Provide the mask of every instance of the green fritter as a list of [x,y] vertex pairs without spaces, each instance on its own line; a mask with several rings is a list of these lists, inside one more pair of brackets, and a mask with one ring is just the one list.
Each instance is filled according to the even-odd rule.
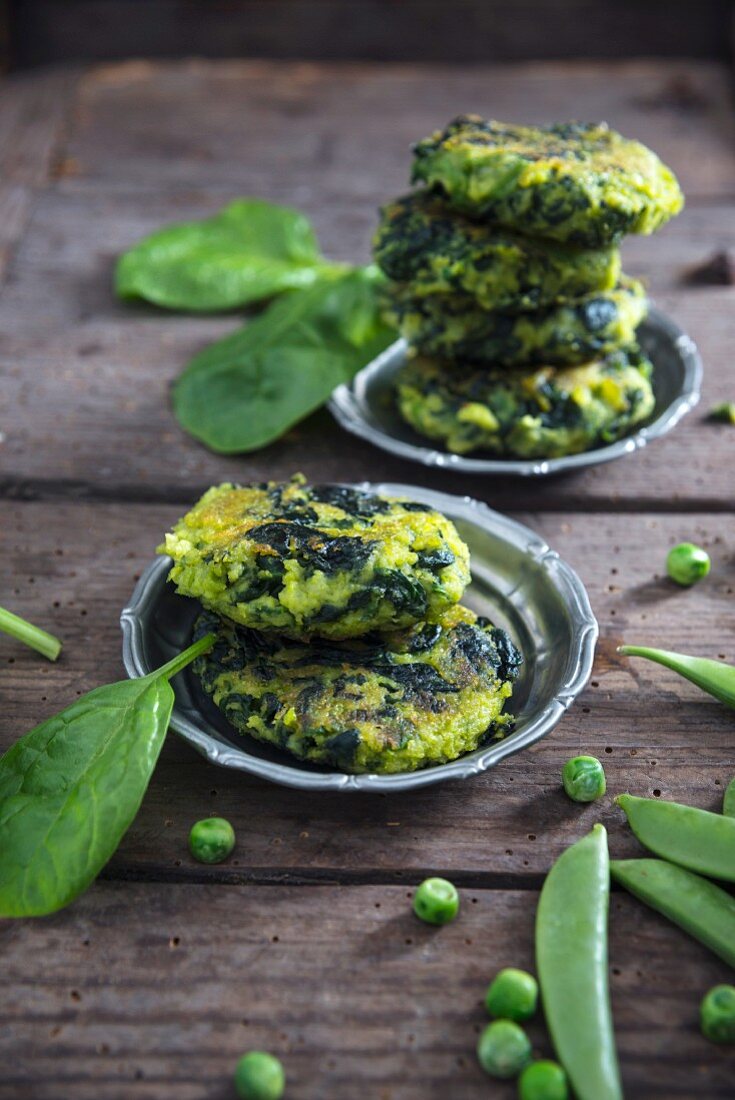
[[317,636],[338,639],[408,626],[419,621],[433,621],[444,609],[459,601],[470,578],[468,549],[449,520],[427,505],[336,485],[308,486],[300,475],[285,483],[267,482],[240,487],[226,484],[211,488],[166,538],[159,551],[174,558],[169,577],[182,595],[197,598],[207,608],[242,625],[295,638]]
[[575,365],[633,342],[637,328],[646,315],[648,306],[644,288],[641,283],[624,277],[614,290],[597,292],[565,303],[529,313],[511,313],[483,310],[468,296],[452,295],[415,296],[410,286],[394,283],[387,291],[386,319],[397,326],[407,341],[425,355],[485,367],[517,367],[533,365]]
[[422,358],[411,359],[396,377],[398,407],[403,417],[417,432],[443,444],[449,451],[461,454],[482,450],[509,457],[546,459],[583,452],[621,438],[652,414],[655,400],[650,380],[654,368],[639,348],[621,349],[602,359],[572,368],[543,367],[529,372],[468,370]]
[[385,274],[397,282],[409,284],[414,296],[460,293],[472,296],[482,308],[517,312],[536,309],[565,299],[615,287],[620,271],[620,256],[618,248],[582,249],[479,224],[447,209],[443,203],[426,191],[419,191],[403,197],[382,208],[380,225],[374,241],[374,257]]
[[505,124],[470,115],[458,118],[414,147],[413,180],[425,182],[456,210],[526,234],[548,237],[591,249],[616,244],[627,233],[650,234],[683,208],[683,196],[675,176],[650,149],[638,142],[626,139],[603,123],[590,124],[566,123],[545,128]]
[[501,738],[513,720],[502,712],[522,659],[506,633],[458,604],[441,614],[435,624],[422,623],[396,633],[348,641],[299,644],[229,624],[206,612],[197,623],[196,638],[211,630],[217,634],[216,646],[193,666],[205,691],[236,730],[286,750],[303,760],[351,772],[397,773],[451,760],[493,738]]

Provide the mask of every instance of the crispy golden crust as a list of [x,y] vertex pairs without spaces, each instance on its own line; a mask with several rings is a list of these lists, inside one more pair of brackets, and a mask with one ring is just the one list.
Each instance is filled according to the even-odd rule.
[[382,207],[380,224],[374,240],[374,257],[384,273],[395,282],[409,284],[414,297],[459,293],[471,296],[481,308],[516,312],[537,309],[563,300],[614,287],[620,272],[620,257],[618,248],[583,249],[528,236],[474,222],[450,210],[436,197],[426,191],[417,191]]
[[199,599],[206,608],[243,625],[296,638],[310,635],[344,639],[376,629],[393,629],[432,618],[460,599],[469,579],[469,552],[451,522],[428,506],[337,486],[308,486],[300,476],[286,483],[271,482],[239,487],[227,484],[212,488],[174,528],[158,551],[174,558],[170,577],[181,594]]
[[460,363],[483,366],[573,365],[634,342],[636,329],[646,315],[647,301],[642,283],[624,277],[614,290],[596,292],[577,299],[528,313],[507,313],[483,310],[470,297],[458,295],[415,296],[412,286],[393,284],[387,291],[386,317],[398,327],[404,337],[423,354]]
[[402,416],[417,432],[441,443],[452,452],[463,454],[481,449],[502,456],[526,458],[551,458],[581,452],[620,438],[651,415],[655,402],[650,382],[652,366],[640,350],[634,347],[614,352],[603,359],[573,368],[544,367],[530,371],[468,370],[422,358],[411,359],[397,377],[397,402]]
[[196,637],[213,630],[218,639],[214,649],[196,662],[194,669],[204,689],[236,730],[289,751],[300,759],[352,772],[401,772],[453,759],[491,737],[502,737],[512,719],[501,712],[518,672],[521,657],[506,634],[457,604],[440,616],[436,625],[420,624],[401,632],[338,643],[295,643],[228,624],[205,612],[197,624]]
[[470,115],[460,117],[416,145],[412,179],[424,181],[456,210],[514,230],[593,248],[614,244],[626,233],[651,233],[682,209],[683,197],[675,176],[650,149],[609,129],[606,124],[567,123],[546,128],[510,125]]

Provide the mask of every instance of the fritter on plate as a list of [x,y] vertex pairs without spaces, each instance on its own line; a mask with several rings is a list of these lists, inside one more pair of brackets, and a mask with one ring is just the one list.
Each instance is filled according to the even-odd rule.
[[396,377],[398,407],[404,419],[419,433],[441,443],[450,451],[463,454],[481,449],[501,456],[524,458],[552,458],[582,452],[618,439],[649,417],[656,403],[651,385],[652,364],[638,348],[620,349],[602,359],[572,368],[542,367],[533,371],[469,370],[423,358],[411,359]]
[[517,676],[521,657],[506,633],[458,604],[442,613],[435,624],[419,624],[391,635],[371,636],[340,643],[314,641],[310,644],[290,642],[225,622],[206,612],[198,621],[195,637],[212,630],[219,636],[214,648],[193,665],[203,687],[235,729],[288,751],[301,759],[351,772],[401,772],[454,759],[491,738],[503,737],[513,719],[501,711]]
[[474,222],[448,209],[437,197],[426,191],[418,191],[398,199],[382,208],[380,225],[374,240],[374,258],[385,274],[394,281],[410,284],[413,296],[459,293],[472,296],[482,308],[514,312],[540,308],[558,301],[614,287],[620,272],[620,254],[617,248],[582,249]]
[[417,297],[407,284],[392,284],[387,293],[386,318],[398,327],[402,335],[423,354],[452,361],[483,366],[571,365],[581,363],[634,341],[636,329],[647,313],[647,302],[644,288],[640,282],[624,277],[614,290],[596,292],[574,300],[529,313],[510,313],[482,310],[470,297],[456,294]]
[[564,123],[546,128],[504,124],[470,115],[458,118],[414,147],[413,180],[424,181],[456,210],[526,234],[548,237],[591,249],[616,244],[626,233],[650,234],[681,210],[684,198],[674,175],[647,146],[624,138],[605,124]]
[[174,563],[169,576],[181,594],[199,599],[204,606],[242,625],[295,638],[310,636],[348,638],[376,629],[391,630],[434,618],[460,599],[469,579],[469,551],[450,521],[427,505],[382,496],[335,485],[309,486],[298,476],[285,483],[267,482],[241,487],[225,484],[210,489],[186,516],[177,523],[158,551],[172,556]]

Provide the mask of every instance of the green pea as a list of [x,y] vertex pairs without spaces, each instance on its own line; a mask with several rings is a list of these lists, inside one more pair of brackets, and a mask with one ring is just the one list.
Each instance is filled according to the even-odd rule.
[[531,1043],[523,1029],[512,1020],[495,1020],[484,1029],[479,1038],[477,1048],[477,1055],[481,1066],[489,1075],[505,1079],[517,1076],[528,1063],[531,1057]]
[[597,758],[590,756],[578,756],[567,761],[562,770],[562,781],[565,792],[572,800],[582,803],[591,802],[603,796],[606,790],[606,780],[603,766]]
[[667,555],[666,564],[668,575],[675,583],[688,588],[704,577],[709,573],[711,565],[710,557],[704,549],[692,543],[684,542],[672,548]]
[[193,858],[204,863],[220,863],[229,856],[235,845],[235,833],[233,827],[227,820],[217,817],[201,819],[192,826],[189,836],[189,849]]
[[252,1051],[243,1055],[237,1062],[234,1077],[235,1090],[240,1100],[281,1100],[285,1087],[285,1074],[281,1062],[274,1056],[265,1052]]
[[453,920],[457,915],[460,905],[458,893],[453,884],[444,878],[434,877],[423,881],[417,889],[414,899],[413,908],[416,915],[425,922],[435,925],[443,925]]
[[709,414],[709,419],[715,421],[735,425],[735,402],[731,401],[725,401],[712,407]]
[[735,986],[722,984],[712,988],[704,997],[700,1006],[700,1013],[701,1029],[704,1036],[714,1042],[722,1044],[735,1044]]
[[485,1000],[485,1006],[489,1015],[499,1018],[509,1019],[520,1023],[532,1018],[536,1011],[538,996],[538,986],[534,976],[524,971],[512,968],[505,968],[498,973],[488,988]]
[[562,1067],[557,1063],[550,1060],[540,1060],[533,1063],[524,1069],[519,1080],[519,1100],[568,1100],[569,1096],[567,1077]]
[[623,794],[616,797],[615,801],[623,810],[636,837],[649,850],[671,862],[713,878],[735,882],[735,818],[678,803]]

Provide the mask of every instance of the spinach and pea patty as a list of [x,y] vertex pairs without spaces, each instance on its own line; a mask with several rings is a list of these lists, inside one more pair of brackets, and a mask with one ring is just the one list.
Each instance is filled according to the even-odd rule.
[[239,487],[227,483],[210,489],[186,516],[177,523],[159,550],[174,558],[169,577],[182,595],[198,598],[205,608],[244,626],[297,639],[314,636],[339,639],[436,620],[444,610],[459,601],[470,578],[468,549],[449,520],[428,506],[333,485],[309,486],[298,476],[285,483],[267,482]]
[[589,248],[609,247],[628,233],[650,234],[683,208],[683,197],[675,176],[650,149],[636,141],[626,139],[605,124],[564,123],[546,128],[507,124],[470,115],[461,116],[414,147],[413,181],[422,181],[443,198],[448,206],[460,212],[532,236],[547,237]]
[[426,191],[418,191],[399,198],[383,207],[373,250],[375,260],[388,277],[398,283],[409,284],[414,298],[457,293],[471,295],[480,308],[516,312],[542,308],[558,301],[615,287],[620,271],[620,254],[616,247],[582,249],[474,222],[449,210],[436,196]]
[[314,640],[307,644],[244,628],[205,612],[198,621],[195,638],[211,630],[217,635],[216,646],[193,666],[207,694],[237,730],[286,750],[303,760],[351,772],[396,773],[454,759],[492,737],[502,737],[511,725],[511,716],[500,713],[518,674],[521,657],[505,633],[459,604],[440,613],[433,624],[422,623],[394,633],[336,642]]
[[449,451],[462,454],[482,449],[498,455],[526,458],[548,458],[577,453],[618,439],[648,417],[656,405],[650,381],[653,366],[637,347],[614,351],[606,357],[580,366],[557,369],[550,367],[521,372],[461,368],[420,357],[410,359],[397,376],[397,400],[402,417],[418,432],[445,445]]
[[592,293],[577,299],[531,312],[511,313],[484,310],[469,296],[457,294],[417,296],[412,284],[394,284],[387,293],[386,315],[399,329],[408,342],[425,355],[473,365],[516,367],[540,364],[549,365],[579,364],[634,341],[636,329],[646,315],[648,302],[641,282],[623,277],[616,289]]

